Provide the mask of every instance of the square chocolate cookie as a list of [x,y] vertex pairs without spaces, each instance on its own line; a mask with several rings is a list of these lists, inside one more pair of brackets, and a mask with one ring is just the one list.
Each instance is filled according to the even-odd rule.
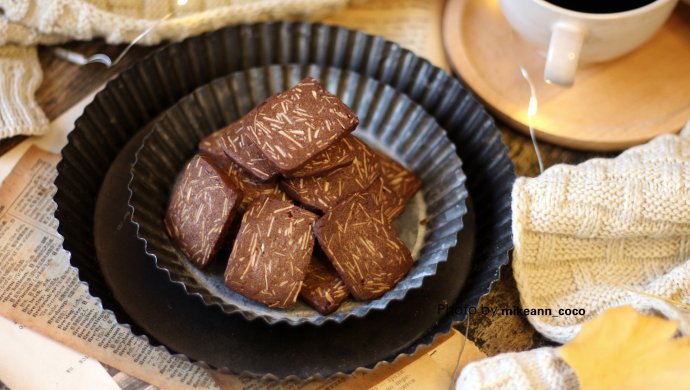
[[288,308],[294,305],[300,292],[306,269],[310,262],[314,243],[312,224],[316,218],[314,214],[284,201],[268,197],[263,197],[251,204],[243,217],[241,226],[233,247],[224,276],[225,282],[228,287],[246,297],[263,303],[270,307],[281,308]]
[[412,258],[409,250],[399,238],[387,220],[371,212],[367,206],[368,198],[360,193],[355,193],[332,209],[314,224],[314,232],[321,247],[351,293],[358,300],[368,300],[378,298],[391,289],[409,272],[412,266]]
[[224,243],[242,195],[241,191],[230,181],[228,177],[205,156],[196,155],[187,164],[174,188],[164,221],[168,233],[188,259],[198,267],[202,268],[209,264],[214,258]]
[[381,210],[389,221],[393,221],[396,217],[402,213],[407,203],[422,186],[422,181],[412,172],[396,161],[382,153],[377,151],[376,155],[381,168],[381,175],[377,182],[375,182],[366,190],[373,198],[375,203]]
[[335,169],[350,164],[355,158],[353,141],[354,136],[348,135],[324,151],[317,155],[296,171],[286,176],[291,178],[298,177],[318,176],[329,172]]
[[299,297],[320,313],[326,315],[336,311],[350,294],[342,280],[332,266],[320,251],[315,249],[311,261],[308,266],[302,288]]
[[247,131],[246,121],[251,115],[253,111],[246,116],[219,130],[208,136],[200,142],[199,147],[200,151],[211,154],[218,159],[221,152],[228,156],[233,161],[241,166],[258,180],[265,181],[273,180],[278,177],[280,173],[271,162],[267,160],[259,149],[247,137]]
[[221,129],[212,133],[201,140],[198,145],[199,153],[210,157],[215,161],[224,161],[228,159],[228,158],[224,151],[222,146],[223,142],[224,142],[222,138],[224,134],[223,129]]
[[297,170],[317,155],[354,130],[358,124],[358,119],[354,112],[338,98],[327,91],[313,78],[309,76],[290,89],[270,97],[247,116],[248,137],[282,174],[287,175]]
[[380,175],[380,167],[377,159],[373,151],[355,137],[352,137],[352,145],[354,149],[354,158],[351,164],[323,175],[300,178],[284,179],[280,184],[286,193],[309,209],[326,212],[348,196],[353,193],[364,190],[370,186]]
[[241,202],[238,207],[239,212],[245,212],[251,203],[263,196],[272,197],[283,201],[293,203],[288,196],[281,188],[278,181],[269,181],[265,182],[258,180],[247,171],[234,162],[230,161],[225,164],[224,170],[230,179],[243,193],[243,197]]

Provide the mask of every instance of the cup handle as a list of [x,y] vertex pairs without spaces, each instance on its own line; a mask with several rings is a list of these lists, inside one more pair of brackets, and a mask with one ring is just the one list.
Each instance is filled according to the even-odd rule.
[[581,50],[585,36],[585,32],[579,25],[569,22],[560,21],[553,24],[544,73],[544,78],[547,83],[556,84],[567,87],[572,86],[577,68]]

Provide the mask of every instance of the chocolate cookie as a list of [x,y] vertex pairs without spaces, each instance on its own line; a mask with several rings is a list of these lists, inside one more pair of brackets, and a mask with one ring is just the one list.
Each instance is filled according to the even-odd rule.
[[315,249],[311,261],[308,266],[299,297],[320,313],[324,315],[327,315],[337,310],[342,303],[349,295],[347,288],[330,263],[323,257],[324,255]]
[[261,181],[233,161],[221,150],[219,154],[214,152],[214,147],[206,147],[201,153],[209,157],[215,165],[223,171],[234,185],[242,191],[243,195],[241,201],[238,206],[238,211],[244,213],[250,204],[262,196],[267,196],[282,200],[291,202],[291,200],[285,192],[281,190],[280,186],[277,180],[271,181]]
[[230,179],[243,193],[243,197],[241,202],[238,207],[238,211],[245,212],[251,203],[263,196],[272,197],[284,201],[292,203],[289,197],[281,188],[277,181],[262,182],[249,173],[238,165],[231,161],[225,164],[224,170]]
[[215,162],[228,160],[227,156],[223,150],[222,146],[223,140],[221,140],[224,134],[222,129],[212,133],[200,141],[198,146],[200,154],[206,155],[212,158]]
[[199,147],[200,151],[208,153],[216,157],[221,151],[236,163],[240,165],[257,179],[263,181],[268,181],[276,178],[279,174],[278,170],[265,158],[260,150],[251,142],[247,138],[246,123],[247,119],[251,116],[253,111],[250,111],[245,117],[215,132],[208,136],[200,142]]
[[227,176],[206,157],[197,154],[188,163],[174,189],[166,214],[164,221],[168,233],[188,259],[198,267],[202,268],[209,264],[223,245],[242,195],[241,191],[231,182]]
[[391,193],[391,190],[384,185],[384,181],[382,177],[378,177],[369,187],[364,190],[357,192],[362,196],[363,204],[374,217],[378,219],[390,222],[395,218],[390,218],[390,214],[396,211],[386,207],[391,203],[391,199],[397,199],[396,195]]
[[380,215],[376,215],[367,208],[367,197],[360,193],[355,193],[333,208],[314,224],[314,232],[321,247],[351,293],[358,300],[376,299],[391,289],[408,273],[412,266],[412,258],[409,250],[399,238],[387,220]]
[[389,221],[394,220],[404,209],[409,200],[422,186],[422,181],[412,172],[391,158],[382,153],[377,151],[375,152],[381,167],[380,185],[373,185],[366,191],[376,194],[379,204]]
[[292,204],[268,197],[263,197],[251,204],[243,217],[241,226],[233,247],[224,276],[225,284],[230,288],[246,297],[263,303],[270,307],[285,308],[293,306],[300,292],[306,269],[310,262],[314,243],[312,224],[317,216]]
[[247,116],[248,137],[274,165],[281,173],[287,175],[297,170],[314,157],[354,130],[358,123],[358,119],[354,112],[335,96],[324,89],[314,78],[308,77],[290,89],[270,97]]
[[380,167],[374,152],[356,138],[352,136],[352,145],[354,149],[354,158],[351,164],[332,171],[324,175],[301,178],[284,179],[281,183],[281,188],[293,198],[310,209],[325,212],[351,194],[368,188],[380,174]]
[[343,166],[350,164],[354,159],[354,151],[353,140],[354,136],[348,135],[324,151],[317,155],[300,168],[286,176],[291,178],[298,177],[304,177],[321,175]]

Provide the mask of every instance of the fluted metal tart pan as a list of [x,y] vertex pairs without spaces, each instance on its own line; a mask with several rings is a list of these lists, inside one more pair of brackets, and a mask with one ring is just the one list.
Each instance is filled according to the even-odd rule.
[[[146,243],[146,250],[154,259],[158,267],[169,273],[172,282],[179,283],[191,294],[198,294],[206,304],[217,304],[227,313],[239,312],[249,320],[259,317],[271,324],[281,321],[294,325],[309,323],[319,325],[329,321],[341,322],[350,317],[363,317],[371,310],[383,310],[390,301],[403,299],[408,291],[420,287],[425,277],[435,274],[438,263],[446,261],[449,249],[455,246],[466,209],[465,176],[453,144],[431,115],[404,95],[390,87],[353,72],[314,65],[273,65],[267,67],[253,68],[214,80],[182,99],[157,120],[138,151],[132,169],[130,204],[133,222],[138,225],[137,236]],[[264,99],[297,83],[306,76],[314,76],[326,88],[338,96],[357,113],[360,123],[354,135],[412,169],[424,183],[420,192],[409,203],[403,214],[395,222],[394,227],[413,255],[414,264],[410,272],[391,290],[378,299],[363,302],[347,299],[336,312],[325,317],[300,301],[291,309],[270,308],[231,290],[224,284],[223,274],[227,258],[219,258],[206,269],[199,269],[184,256],[167,233],[163,221],[174,182],[186,163],[198,150],[197,145],[205,136],[234,121]],[[248,102],[247,95],[254,101]]]
[[[122,73],[102,90],[77,121],[58,167],[56,202],[59,231],[83,282],[88,283],[90,293],[101,300],[105,309],[112,310],[121,323],[131,325],[133,333],[217,370],[256,376],[307,378],[351,373],[358,368],[369,369],[415,351],[465,318],[467,307],[476,306],[498,276],[511,248],[510,192],[516,175],[498,131],[482,106],[459,82],[427,61],[385,39],[334,26],[318,24],[281,22],[230,27],[164,47]],[[350,70],[393,87],[424,108],[447,132],[462,160],[470,202],[458,246],[449,252],[449,261],[440,264],[437,273],[402,301],[392,302],[385,311],[372,312],[370,316],[316,327],[288,327],[299,332],[285,335],[281,323],[266,330],[260,321],[248,321],[240,316],[228,316],[219,309],[207,307],[172,283],[147,258],[132,223],[128,223],[127,190],[129,167],[149,123],[186,94],[220,76],[258,66],[289,63],[314,64]],[[363,340],[346,339],[356,331],[369,332]],[[438,292],[439,287],[455,287],[457,294]],[[368,324],[374,318],[387,318],[387,324]],[[335,332],[308,337],[314,329]],[[206,323],[210,328],[203,331],[196,327]],[[416,308],[407,310],[404,304],[410,303]]]

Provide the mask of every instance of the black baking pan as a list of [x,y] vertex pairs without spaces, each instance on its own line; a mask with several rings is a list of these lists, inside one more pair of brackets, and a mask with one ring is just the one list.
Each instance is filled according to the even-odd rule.
[[[268,359],[271,349],[256,348],[240,360],[245,366],[226,367],[228,371],[259,375],[309,377],[348,373],[359,367],[373,367],[380,361],[391,361],[400,354],[413,352],[418,346],[429,344],[436,335],[449,330],[452,325],[465,318],[466,307],[475,306],[499,275],[500,267],[508,262],[508,252],[512,246],[510,231],[510,193],[515,176],[507,151],[492,120],[473,96],[448,74],[397,45],[381,38],[334,26],[306,23],[268,23],[231,27],[165,47],[136,64],[109,83],[96,97],[77,121],[58,167],[56,202],[59,231],[65,238],[64,247],[71,252],[71,262],[79,271],[80,278],[88,284],[90,293],[101,300],[105,308],[114,312],[120,322],[131,325],[135,333],[148,335],[154,343],[162,341],[165,335],[157,331],[167,323],[135,323],[107,283],[96,248],[95,227],[102,223],[113,229],[105,241],[114,245],[106,253],[128,260],[137,251],[135,246],[116,245],[116,233],[124,239],[136,240],[132,226],[127,223],[126,205],[110,221],[96,212],[97,199],[113,199],[112,209],[126,194],[108,198],[118,191],[126,191],[126,185],[112,186],[113,178],[106,180],[106,172],[114,176],[123,169],[129,172],[129,164],[123,150],[129,141],[133,153],[140,143],[134,136],[162,112],[191,91],[215,78],[236,71],[269,64],[308,63],[350,70],[384,83],[403,93],[431,114],[455,144],[467,178],[467,187],[475,207],[468,217],[475,217],[474,229],[463,229],[464,233],[475,231],[470,243],[459,242],[459,250],[470,244],[474,249],[466,282],[457,298],[447,301],[440,317],[427,324],[431,304],[438,313],[438,302],[428,302],[412,314],[426,328],[405,335],[404,340],[388,351],[374,351],[362,348],[385,335],[397,333],[400,322],[394,321],[392,326],[379,329],[375,335],[343,347],[337,354],[339,361],[326,364],[311,364],[292,355],[281,356],[279,362]],[[129,264],[138,268],[121,268],[133,280],[138,280],[153,290],[166,293],[162,309],[172,310],[172,283],[155,284],[154,275],[167,282],[165,274],[154,268],[148,272],[141,267],[153,267],[150,261]],[[457,288],[465,279],[463,272],[444,272],[442,268],[456,263],[449,261],[439,267],[437,275],[450,277]],[[394,302],[385,310],[374,314],[384,316],[398,304],[402,305],[413,298],[412,293],[404,301]],[[424,300],[425,287],[434,288],[439,283],[429,278],[419,291]],[[222,370],[226,364],[192,356]],[[193,301],[183,301],[194,307],[213,310]],[[345,329],[356,322],[345,321],[340,325]],[[255,366],[265,360],[276,365]],[[449,259],[462,255],[451,251]],[[182,349],[165,345],[176,353]],[[121,158],[119,165],[114,163],[119,154]],[[224,328],[228,335],[234,330]]]

